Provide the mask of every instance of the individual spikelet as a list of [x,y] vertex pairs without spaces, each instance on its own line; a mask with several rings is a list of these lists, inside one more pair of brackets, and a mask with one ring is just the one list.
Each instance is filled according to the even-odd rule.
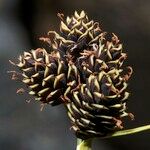
[[68,115],[71,120],[72,124],[72,128],[75,132],[77,136],[78,137],[83,139],[95,137],[100,136],[102,137],[107,135],[115,131],[123,128],[122,119],[122,118],[126,116],[130,116],[133,120],[133,116],[131,113],[127,113],[126,101],[127,101],[129,94],[130,93],[126,91],[127,86],[126,79],[122,76],[120,75],[122,71],[121,69],[119,70],[114,69],[106,73],[105,71],[100,71],[97,75],[91,74],[87,79],[85,84],[81,84],[77,90],[75,90],[70,98],[72,100],[71,103],[67,104],[68,111]]
[[80,56],[80,52],[84,51],[83,50],[88,48],[90,44],[91,44],[98,41],[101,36],[106,33],[102,33],[101,28],[100,30],[99,23],[97,22],[92,21],[94,20],[89,20],[87,15],[86,15],[84,11],[80,11],[82,12],[79,14],[75,11],[74,15],[71,17],[67,16],[66,20],[62,14],[59,14],[60,18],[61,18],[60,29],[60,33],[56,33],[55,31],[48,31],[49,35],[54,34],[53,47],[53,48],[58,50],[62,52],[68,59],[68,57],[71,58],[71,59],[74,63],[79,56]]
[[24,52],[24,54],[19,57],[19,61],[20,62],[15,65],[21,70],[22,74],[22,82],[26,84],[29,90],[29,94],[34,96],[36,100],[53,105],[55,105],[59,104],[63,102],[61,98],[63,94],[64,90],[66,86],[66,79],[65,74],[66,70],[66,66],[65,62],[60,59],[59,53],[55,52],[48,54],[45,49],[39,49],[41,48],[35,50],[31,50],[30,52]]

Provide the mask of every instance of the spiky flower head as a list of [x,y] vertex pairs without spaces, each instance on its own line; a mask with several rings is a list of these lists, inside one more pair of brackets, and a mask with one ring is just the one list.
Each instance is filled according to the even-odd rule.
[[35,96],[35,100],[40,101],[44,103],[48,103],[52,105],[56,105],[61,103],[61,97],[63,94],[65,90],[66,80],[65,74],[66,70],[66,66],[65,62],[61,59],[58,53],[52,53],[48,54],[46,50],[38,48],[39,49],[33,50],[29,52],[24,52],[24,54],[19,57],[19,61],[20,62],[15,65],[22,71],[22,82],[26,84],[28,86],[29,90],[29,94]]
[[97,42],[102,35],[105,34],[101,30],[98,22],[94,22],[93,20],[89,20],[87,15],[86,15],[84,11],[80,11],[82,12],[79,14],[75,11],[74,15],[70,17],[69,16],[66,18],[61,14],[57,15],[61,18],[60,28],[60,32],[59,34],[54,31],[49,31],[48,34],[54,34],[55,37],[54,40],[53,48],[59,50],[65,54],[69,58],[73,61],[76,61],[77,58],[81,56],[80,53],[83,52],[84,49],[88,49],[91,44]]
[[127,54],[123,52],[123,49],[119,39],[114,33],[109,34],[101,29],[98,23],[88,19],[88,17],[83,10],[79,15],[75,10],[74,16],[65,18],[62,14],[58,14],[61,19],[60,28],[60,33],[53,31],[49,31],[50,38],[40,38],[49,44],[51,48],[51,52],[44,49],[39,49],[26,52],[20,56],[19,61],[20,62],[15,65],[20,68],[23,77],[22,82],[25,83],[30,90],[29,94],[31,94],[35,96],[37,100],[54,105],[62,103],[66,106],[70,120],[72,124],[72,128],[77,136],[83,139],[100,136],[105,136],[123,128],[123,117],[128,116],[134,118],[132,114],[127,112],[126,102],[130,93],[127,90],[128,83],[127,82],[132,73],[132,68],[123,66],[123,62],[127,58]]

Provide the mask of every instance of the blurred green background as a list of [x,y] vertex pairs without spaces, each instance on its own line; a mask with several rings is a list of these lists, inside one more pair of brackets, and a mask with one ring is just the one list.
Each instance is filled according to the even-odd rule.
[[[128,54],[128,64],[133,65],[134,73],[132,78],[130,81],[130,89],[132,93],[128,103],[129,111],[134,113],[135,117],[135,121],[131,121],[127,120],[127,128],[135,127],[149,123],[150,115],[150,101],[149,97],[150,83],[150,0],[69,0],[59,0],[61,1],[51,0],[0,0],[0,85],[0,150],[73,150],[76,146],[76,139],[74,135],[70,130],[70,124],[68,119],[62,106],[53,107],[47,106],[41,113],[39,103],[25,103],[29,99],[27,94],[22,96],[16,94],[16,89],[20,87],[19,83],[10,80],[10,76],[6,72],[13,69],[8,61],[9,59],[13,60],[25,50],[34,49],[38,47],[43,47],[42,43],[38,41],[38,38],[46,35],[48,30],[59,30],[59,20],[56,15],[59,11],[67,15],[71,15],[76,10],[80,11],[85,10],[89,16],[91,18],[99,22],[103,30],[116,33],[120,38],[123,44],[125,50]],[[149,150],[150,148],[150,135],[148,131],[144,133],[111,139],[102,140],[98,139],[93,142],[93,150],[142,150],[140,149]]]

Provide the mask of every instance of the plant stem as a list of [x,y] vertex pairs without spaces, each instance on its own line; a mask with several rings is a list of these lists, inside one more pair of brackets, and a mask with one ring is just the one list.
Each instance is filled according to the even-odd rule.
[[144,125],[146,126],[136,127],[138,128],[129,129],[125,130],[117,131],[114,133],[108,136],[107,136],[103,138],[108,138],[122,136],[126,135],[133,134],[141,132],[148,130],[150,130],[150,125]]
[[[138,133],[143,131],[150,130],[150,125],[144,125],[146,126],[136,127],[138,128],[129,129],[125,130],[117,131],[114,133],[110,135],[104,137],[100,137],[103,139],[108,138],[118,137],[122,136],[127,135]],[[77,146],[76,150],[92,150],[92,139],[83,140],[81,139],[77,139]]]
[[92,140],[90,139],[85,140],[79,139],[77,139],[77,146],[76,150],[92,150]]

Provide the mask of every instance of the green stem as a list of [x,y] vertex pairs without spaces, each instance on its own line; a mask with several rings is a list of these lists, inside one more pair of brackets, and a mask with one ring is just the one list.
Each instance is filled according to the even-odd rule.
[[92,140],[90,139],[85,140],[79,139],[77,139],[77,146],[76,150],[92,150]]
[[[105,137],[102,137],[102,139],[105,138],[110,138],[122,136],[127,135],[138,133],[143,131],[150,130],[150,125],[144,125],[146,126],[136,127],[138,128],[129,129],[125,130],[117,131],[114,133]],[[76,150],[92,150],[92,139],[83,140],[81,139],[77,139],[77,146]]]
[[136,127],[138,128],[129,129],[125,130],[117,131],[114,133],[108,136],[107,136],[103,138],[107,138],[121,136],[132,134],[133,134],[144,131],[149,130],[150,130],[150,125],[144,125],[146,126]]

